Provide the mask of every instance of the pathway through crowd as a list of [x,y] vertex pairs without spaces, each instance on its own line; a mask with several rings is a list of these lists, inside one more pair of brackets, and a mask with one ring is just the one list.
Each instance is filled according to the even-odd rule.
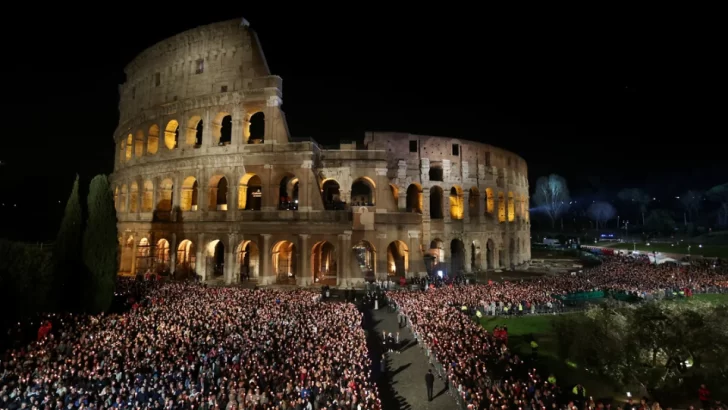
[[[425,375],[430,367],[427,357],[422,349],[414,341],[414,337],[411,331],[406,328],[398,329],[397,313],[389,312],[387,308],[377,310],[365,310],[365,327],[368,332],[367,341],[371,352],[375,370],[374,375],[378,383],[380,395],[384,410],[429,410],[452,409],[458,408],[455,399],[449,395],[442,380],[436,376],[433,391],[433,402],[428,402],[425,379]],[[387,353],[387,371],[383,378],[379,373],[382,348],[382,331],[391,332],[394,336],[399,330],[402,349],[401,354],[393,353]]]

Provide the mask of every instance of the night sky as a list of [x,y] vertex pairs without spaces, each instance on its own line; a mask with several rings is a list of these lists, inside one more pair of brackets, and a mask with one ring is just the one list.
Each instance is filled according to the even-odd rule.
[[386,12],[379,10],[298,9],[282,16],[283,6],[269,10],[230,7],[228,12],[206,12],[179,6],[180,13],[149,11],[146,17],[123,16],[111,17],[101,10],[63,10],[63,16],[49,12],[33,22],[33,29],[19,35],[4,26],[2,36],[23,40],[5,44],[1,104],[6,115],[0,157],[0,235],[29,240],[52,240],[75,173],[87,182],[94,174],[112,172],[114,153],[112,134],[118,122],[118,85],[124,81],[123,67],[138,53],[157,42],[182,31],[216,21],[244,16],[259,35],[271,71],[284,79],[284,108],[293,136],[310,137],[325,145],[363,137],[365,130],[393,131],[445,136],[485,142],[514,151],[527,160],[532,188],[537,177],[555,172],[567,178],[573,196],[608,196],[624,187],[645,187],[652,195],[670,197],[689,189],[702,189],[728,181],[725,168],[721,166],[724,137],[709,126],[718,111],[692,75],[653,68],[642,28],[625,16],[600,22],[590,19],[572,20],[481,11],[428,11]]

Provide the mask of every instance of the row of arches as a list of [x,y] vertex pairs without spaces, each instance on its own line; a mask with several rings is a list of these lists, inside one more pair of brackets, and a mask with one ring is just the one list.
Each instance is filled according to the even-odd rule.
[[[166,178],[159,182],[156,193],[153,180],[146,180],[141,185],[135,181],[128,185],[124,184],[114,189],[114,201],[118,212],[136,212],[169,211],[178,206],[180,211],[195,211],[202,209],[213,211],[225,211],[229,209],[228,205],[230,188],[227,177],[220,175],[214,175],[208,180],[207,188],[206,204],[200,204],[200,184],[195,176],[189,176],[183,179],[181,184],[179,204],[174,204],[174,181],[170,178]],[[237,206],[232,209],[247,210],[262,210],[264,195],[262,179],[256,173],[249,173],[239,178],[237,190]],[[279,182],[277,192],[278,199],[277,208],[281,210],[299,210],[299,178],[290,173],[284,175]],[[362,177],[354,181],[351,186],[352,203],[374,205],[375,183],[370,178]],[[326,209],[344,209],[345,199],[341,197],[338,183],[332,180],[324,181],[321,190],[322,197]]]
[[[194,115],[190,117],[182,124],[176,119],[169,120],[162,129],[158,124],[151,125],[146,132],[141,129],[129,134],[119,142],[119,163],[127,162],[135,158],[139,158],[145,155],[156,155],[160,148],[160,143],[170,151],[180,147],[200,148],[205,140],[211,137],[212,145],[228,145],[232,142],[233,118],[231,113],[223,111],[212,117],[210,126],[206,127],[202,116]],[[256,112],[249,115],[245,122],[244,134],[247,138],[248,143],[263,143],[265,135],[265,116],[263,112]],[[211,135],[206,135],[206,128]]]
[[[163,238],[153,244],[146,238],[141,238],[136,244],[134,236],[130,236],[123,243],[120,237],[119,267],[121,273],[143,274],[149,271],[162,273],[174,271],[177,278],[188,278],[198,272],[197,260],[198,256],[195,243],[188,239],[182,240],[177,246],[176,250],[170,248],[170,242]],[[310,272],[299,272],[297,246],[292,241],[283,240],[275,243],[271,248],[270,254],[271,272],[279,283],[289,282],[301,274],[308,275],[317,283],[335,282],[340,273],[339,260],[336,246],[329,241],[319,241],[310,248]],[[261,253],[257,243],[251,240],[244,240],[237,245],[234,252],[233,271],[238,280],[257,279],[261,274]],[[212,279],[223,276],[225,271],[226,257],[225,244],[219,240],[212,240],[206,244],[201,254],[205,261],[206,278]],[[409,249],[403,241],[393,241],[387,249],[388,274],[393,275],[405,275],[409,267]],[[363,274],[367,276],[373,276],[376,262],[375,249],[369,241],[361,241],[351,248]]]
[[[453,273],[465,272],[467,265],[473,271],[491,270],[498,268],[510,267],[522,263],[521,253],[528,245],[526,240],[522,238],[511,238],[505,251],[499,250],[492,239],[487,239],[484,250],[479,240],[473,240],[467,246],[471,247],[466,253],[466,245],[462,239],[456,238],[451,240],[448,246],[441,239],[435,238],[430,243],[427,253],[430,257],[431,264],[428,268],[434,271],[441,271]],[[449,249],[449,261],[446,257],[446,245]],[[467,260],[468,254],[471,259]]]
[[[465,203],[463,189],[459,186],[451,187],[448,198],[448,203],[446,208],[443,188],[437,185],[429,188],[429,207],[431,219],[444,219],[445,212],[449,213],[451,219],[458,220],[463,219],[466,208],[470,218],[479,216],[480,192],[477,187],[470,187],[467,206]],[[499,222],[513,222],[518,217],[528,221],[529,217],[528,199],[525,194],[511,193],[497,192],[497,198],[493,188],[486,188],[485,192],[484,205],[486,215],[497,216]],[[419,184],[413,183],[408,186],[406,193],[406,212],[423,213],[423,187]],[[397,187],[392,186],[394,193]]]

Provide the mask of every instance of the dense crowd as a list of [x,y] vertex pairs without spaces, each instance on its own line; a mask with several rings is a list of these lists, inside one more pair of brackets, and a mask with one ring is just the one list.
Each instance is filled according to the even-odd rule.
[[78,410],[83,409],[192,409],[196,410],[291,409],[379,409],[380,405],[370,374],[371,365],[361,324],[362,314],[351,304],[321,302],[319,294],[306,291],[247,290],[228,288],[209,288],[195,284],[153,284],[143,295],[138,285],[121,283],[120,289],[134,294],[133,307],[125,313],[96,316],[64,315],[60,322],[30,345],[7,350],[0,362],[0,409]]
[[443,366],[449,384],[457,390],[473,408],[548,408],[565,405],[575,399],[579,408],[589,404],[586,396],[580,394],[584,389],[578,386],[562,392],[553,376],[545,378],[507,348],[507,332],[499,328],[489,332],[461,311],[463,306],[470,308],[497,304],[510,307],[559,302],[554,296],[596,290],[641,293],[686,289],[703,290],[708,289],[725,289],[728,285],[728,277],[725,270],[709,265],[684,266],[654,265],[643,259],[609,257],[600,266],[575,275],[568,274],[528,281],[495,283],[465,287],[447,286],[431,288],[424,292],[389,292],[388,296],[406,318],[416,336]]

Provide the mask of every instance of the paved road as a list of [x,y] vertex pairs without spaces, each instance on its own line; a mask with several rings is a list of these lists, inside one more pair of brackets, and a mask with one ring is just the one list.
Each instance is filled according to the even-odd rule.
[[425,375],[429,367],[428,359],[424,352],[418,345],[414,344],[414,338],[411,332],[406,328],[400,329],[400,340],[405,347],[401,353],[388,353],[387,358],[387,372],[383,377],[379,374],[380,364],[379,359],[382,353],[382,331],[390,332],[394,335],[398,329],[397,314],[391,313],[385,308],[378,310],[373,310],[365,312],[366,327],[368,331],[368,341],[374,360],[374,374],[377,379],[384,410],[426,410],[457,409],[456,401],[445,389],[444,383],[436,375],[433,392],[434,398],[433,402],[428,402],[425,380]]

